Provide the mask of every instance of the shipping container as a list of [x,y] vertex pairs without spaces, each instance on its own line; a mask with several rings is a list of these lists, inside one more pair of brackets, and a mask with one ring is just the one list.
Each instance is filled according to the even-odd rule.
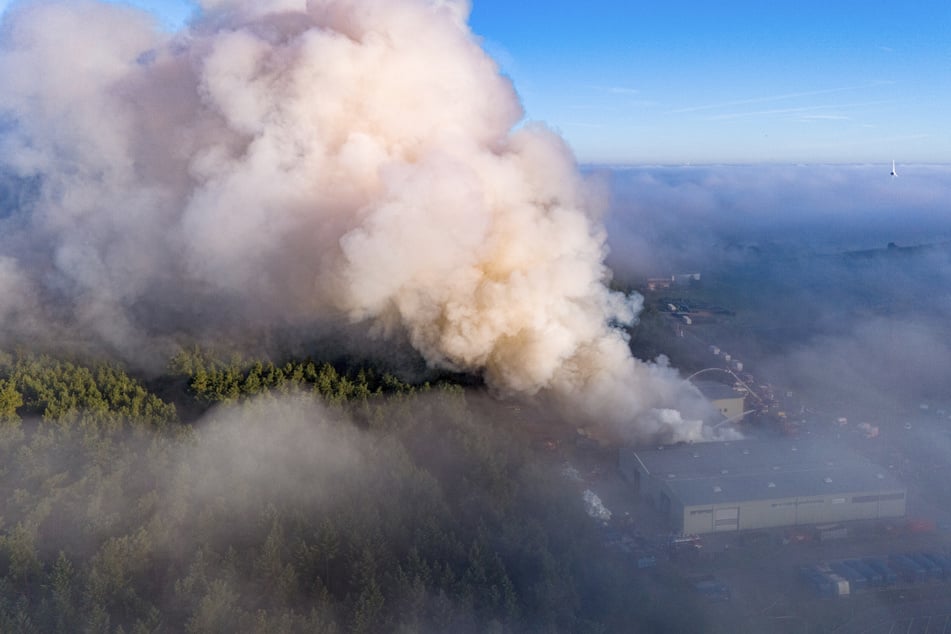
[[853,568],[838,561],[829,563],[830,567],[835,573],[848,580],[852,592],[858,592],[867,589],[869,585],[868,579],[862,574]]
[[656,567],[657,564],[657,560],[655,555],[647,553],[635,553],[636,568],[641,569],[646,569]]
[[731,592],[729,587],[723,582],[712,576],[706,576],[701,578],[693,579],[692,583],[695,591],[707,600],[717,602],[731,600]]
[[883,575],[872,568],[860,560],[856,559],[842,561],[843,563],[863,575],[867,580],[870,587],[880,587],[884,585]]
[[928,572],[913,560],[903,555],[889,555],[888,559],[888,563],[901,577],[905,581],[909,583],[921,583],[927,581],[929,578]]
[[917,564],[926,571],[929,577],[934,580],[941,580],[943,577],[943,569],[934,562],[933,561],[919,553],[906,553],[906,556]]
[[898,575],[888,565],[884,559],[871,557],[862,559],[863,562],[882,576],[883,585],[888,586],[893,585],[898,582]]
[[822,598],[832,598],[838,596],[838,589],[828,574],[820,570],[815,566],[802,566],[799,571],[801,580],[818,596]]
[[833,585],[835,596],[849,596],[852,590],[848,580],[840,575],[834,572],[827,563],[820,563],[815,566],[817,570],[829,578]]
[[817,571],[813,571],[803,576],[803,579],[816,595],[822,598],[831,598],[837,596],[836,589],[828,576]]
[[906,521],[905,526],[906,531],[911,534],[928,534],[933,533],[937,530],[936,521],[929,519],[918,518],[916,519],[910,519]]
[[834,573],[830,573],[828,576],[833,584],[835,594],[840,597],[845,596],[850,596],[851,592],[851,587],[848,580]]
[[945,580],[951,579],[951,557],[940,553],[924,552],[922,555],[936,564],[942,571],[942,578]]

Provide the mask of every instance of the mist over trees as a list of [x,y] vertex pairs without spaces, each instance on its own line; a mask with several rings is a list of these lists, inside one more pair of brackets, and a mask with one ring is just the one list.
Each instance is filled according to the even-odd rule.
[[506,408],[453,385],[411,385],[369,368],[350,371],[314,361],[216,360],[198,349],[176,355],[167,374],[148,381],[165,399],[115,364],[63,360],[23,353],[6,356],[0,366],[0,630],[7,632],[593,632],[620,631],[636,621],[651,631],[683,631],[694,626],[689,608],[665,614],[632,571],[603,548],[594,522],[585,514],[579,493],[513,423]]

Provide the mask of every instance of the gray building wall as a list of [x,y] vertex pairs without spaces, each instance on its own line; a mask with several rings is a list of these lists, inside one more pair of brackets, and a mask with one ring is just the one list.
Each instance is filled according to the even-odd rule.
[[[686,534],[700,534],[730,530],[753,530],[789,526],[831,523],[867,519],[904,518],[906,511],[905,491],[891,491],[879,493],[860,492],[853,494],[834,494],[801,498],[770,499],[685,506],[672,502],[670,515],[672,528]],[[735,516],[736,522],[730,521]]]
[[[831,491],[815,494],[806,482],[802,494],[798,488],[802,473],[806,473],[808,482],[824,476],[818,471],[802,471],[802,466],[792,471],[771,471],[762,484],[773,487],[772,479],[778,483],[774,491],[780,495],[774,498],[765,497],[766,490],[758,488],[745,481],[750,490],[747,500],[736,496],[737,481],[729,479],[747,477],[735,470],[728,475],[717,475],[720,465],[714,463],[702,473],[690,474],[685,469],[701,462],[694,449],[681,447],[669,450],[682,454],[688,452],[686,465],[681,462],[675,476],[670,473],[651,474],[645,464],[633,449],[623,447],[619,452],[619,468],[638,494],[669,518],[671,530],[688,534],[700,534],[723,531],[752,530],[788,526],[837,523],[845,521],[904,517],[906,512],[906,492],[899,482],[875,474],[875,469],[870,466],[866,478],[864,472],[853,485],[864,486],[862,480],[867,479],[868,489],[851,492]],[[744,449],[738,456],[749,457],[759,451],[753,446],[752,455]],[[737,467],[737,456],[732,457],[730,467]],[[669,457],[675,465],[677,456],[672,453]],[[656,466],[658,457],[655,453],[651,458]],[[825,482],[839,481],[838,476]],[[748,477],[760,478],[757,472]],[[720,493],[718,484],[726,488]]]

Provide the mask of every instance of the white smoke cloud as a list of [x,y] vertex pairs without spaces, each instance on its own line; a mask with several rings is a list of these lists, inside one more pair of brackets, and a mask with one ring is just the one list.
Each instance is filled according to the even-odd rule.
[[48,0],[20,4],[5,16],[0,39],[0,171],[40,182],[29,214],[1,215],[0,275],[50,303],[66,307],[70,325],[126,351],[153,340],[161,316],[186,332],[223,322],[239,328],[299,325],[334,316],[371,324],[380,335],[404,334],[431,365],[482,373],[499,393],[550,396],[625,435],[700,439],[701,425],[667,411],[685,398],[699,400],[669,367],[636,362],[616,325],[633,323],[640,305],[607,289],[606,238],[599,220],[598,193],[582,179],[563,140],[540,124],[517,127],[523,113],[514,90],[466,27],[469,4],[447,0],[205,0],[202,17],[183,32],[167,34],[136,10],[91,0]]

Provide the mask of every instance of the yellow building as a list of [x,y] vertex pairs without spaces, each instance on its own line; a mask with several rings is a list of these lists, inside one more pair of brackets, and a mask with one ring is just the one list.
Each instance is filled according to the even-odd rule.
[[694,384],[700,391],[727,420],[738,421],[742,420],[745,409],[745,393],[735,390],[731,386],[713,381],[695,381]]

